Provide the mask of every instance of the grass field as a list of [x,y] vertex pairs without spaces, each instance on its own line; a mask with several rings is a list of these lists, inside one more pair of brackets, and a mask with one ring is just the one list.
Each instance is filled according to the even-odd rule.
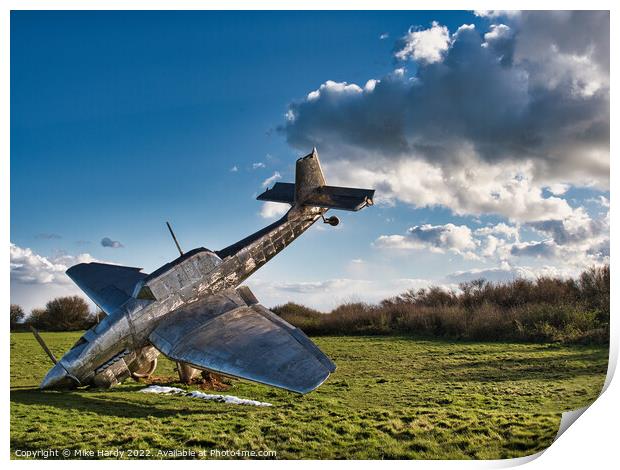
[[[164,458],[162,451],[189,449],[199,452],[209,450],[276,451],[276,458],[348,458],[483,459],[517,457],[532,454],[550,445],[558,429],[561,412],[587,405],[596,398],[603,385],[607,364],[607,347],[595,346],[562,346],[547,344],[475,343],[420,340],[404,337],[319,337],[314,340],[338,364],[338,369],[318,390],[304,397],[256,384],[236,380],[228,393],[274,404],[268,408],[238,406],[183,397],[135,393],[146,385],[131,381],[110,390],[83,390],[71,392],[39,392],[37,386],[51,364],[30,333],[11,334],[11,451],[46,449],[119,450],[142,449],[150,458]],[[59,356],[77,340],[80,333],[42,333],[50,348]],[[171,362],[161,358],[155,376],[177,380]]]

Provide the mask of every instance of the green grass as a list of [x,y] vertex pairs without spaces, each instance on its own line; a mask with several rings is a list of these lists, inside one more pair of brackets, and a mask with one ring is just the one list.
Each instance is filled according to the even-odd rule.
[[[607,364],[607,347],[595,346],[562,346],[547,344],[477,343],[418,340],[406,337],[319,337],[314,340],[338,364],[338,370],[316,391],[304,396],[238,380],[227,393],[275,404],[269,408],[230,405],[182,397],[135,393],[146,385],[131,381],[107,391],[86,389],[72,392],[40,392],[36,387],[51,364],[30,333],[11,334],[11,451],[46,449],[146,449],[152,458],[159,458],[158,450],[191,449],[198,452],[208,450],[277,451],[277,458],[348,458],[483,459],[516,457],[532,454],[549,446],[557,432],[561,413],[593,402],[603,386]],[[52,350],[60,355],[79,337],[79,333],[42,333]],[[175,381],[172,363],[162,358],[155,375]]]

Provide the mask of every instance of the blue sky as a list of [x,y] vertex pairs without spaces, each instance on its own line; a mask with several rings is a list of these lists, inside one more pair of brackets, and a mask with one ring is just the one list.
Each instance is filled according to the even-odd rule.
[[[221,248],[270,222],[261,203],[254,200],[264,181],[278,173],[283,181],[293,181],[294,160],[317,145],[329,182],[377,188],[378,205],[356,214],[340,213],[342,224],[336,229],[314,228],[251,279],[250,284],[267,306],[290,299],[327,309],[339,300],[376,300],[409,287],[458,282],[454,274],[480,270],[506,278],[552,272],[570,276],[587,264],[606,262],[608,242],[608,127],[590,117],[608,102],[608,67],[584,46],[605,44],[605,37],[583,36],[566,43],[563,30],[606,18],[550,18],[551,27],[541,28],[539,19],[495,13],[437,12],[14,12],[11,17],[11,258],[12,300],[29,308],[43,305],[50,296],[75,291],[60,271],[73,263],[90,259],[143,267],[148,273],[176,256],[164,222],[171,221],[183,248]],[[546,93],[573,109],[578,98],[580,107],[568,124],[593,129],[573,146],[586,153],[564,156],[557,141],[525,143],[514,138],[550,122],[549,135],[565,136],[569,125],[553,119],[565,111],[553,108],[543,125],[520,108],[523,70],[528,71],[527,102]],[[464,109],[476,108],[466,103],[475,89],[463,90],[453,86],[476,73],[503,79],[503,88],[484,87],[476,103],[496,105],[498,97],[527,117],[493,129],[493,148],[502,148],[501,156],[489,151],[487,130],[507,114],[497,114],[484,129],[462,129],[472,121],[487,118],[450,108],[447,120],[437,103],[463,103]],[[542,85],[527,64],[549,60],[529,54],[536,46],[555,47],[568,58],[540,76]],[[506,196],[491,187],[489,205],[475,190],[512,172],[505,188],[523,171],[527,185]],[[502,224],[514,229],[517,237],[495,237],[504,243],[504,254],[490,253],[488,234],[474,231]],[[441,182],[457,181],[468,166],[481,169],[457,195],[433,183],[433,171],[441,171]],[[492,50],[499,62],[510,55],[510,63],[498,71],[465,46],[479,37],[478,49]],[[449,134],[451,158],[427,148],[444,121]],[[511,212],[500,200],[507,197],[524,198],[521,212]],[[412,116],[387,129],[393,116]],[[407,145],[396,152],[391,147],[401,136]],[[104,237],[117,242],[116,248],[101,245]],[[578,255],[574,263],[565,263],[568,252]],[[430,189],[421,195],[414,188],[428,184]],[[574,227],[593,225],[584,235]],[[462,61],[483,64],[469,70]],[[577,161],[596,162],[584,169]],[[399,136],[389,135],[398,126]]]

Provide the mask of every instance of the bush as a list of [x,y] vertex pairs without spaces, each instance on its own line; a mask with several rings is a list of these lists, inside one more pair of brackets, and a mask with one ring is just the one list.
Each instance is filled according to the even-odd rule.
[[610,273],[609,264],[600,268],[591,268],[583,272],[580,277],[578,283],[580,296],[580,300],[584,303],[591,309],[597,312],[598,320],[604,323],[609,323],[610,311]]
[[305,331],[317,327],[321,320],[322,314],[317,311],[295,303],[290,302],[284,305],[274,307],[272,311],[290,323],[295,325]]
[[503,283],[490,283],[482,279],[461,284],[459,291],[450,291],[437,287],[407,291],[400,295],[383,301],[378,306],[362,303],[346,303],[324,314],[300,305],[291,303],[276,307],[272,310],[292,324],[311,334],[337,335],[409,334],[455,339],[490,340],[606,343],[609,339],[609,265],[599,268],[591,268],[583,272],[578,280],[542,277],[534,281],[521,279]]

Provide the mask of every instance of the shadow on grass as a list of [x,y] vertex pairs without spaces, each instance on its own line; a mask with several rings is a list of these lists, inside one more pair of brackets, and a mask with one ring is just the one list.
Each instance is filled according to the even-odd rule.
[[441,371],[454,379],[468,381],[497,382],[527,380],[535,379],[540,380],[562,380],[594,375],[605,374],[607,367],[607,352],[583,353],[573,354],[569,356],[553,358],[517,358],[475,361],[465,361],[455,364],[444,364]]
[[[156,403],[147,403],[138,401],[143,397],[132,398],[118,394],[136,392],[144,387],[142,383],[117,389],[103,391],[99,390],[71,392],[42,391],[36,388],[11,390],[10,395],[11,402],[27,405],[50,406],[60,409],[78,411],[108,416],[135,418],[154,417],[163,417],[194,414],[209,415],[218,415],[225,414],[227,410],[204,406],[199,409],[193,409],[189,407],[189,403],[182,401],[183,397],[174,397],[179,401],[172,402],[164,401]],[[170,404],[174,406],[165,406]]]

